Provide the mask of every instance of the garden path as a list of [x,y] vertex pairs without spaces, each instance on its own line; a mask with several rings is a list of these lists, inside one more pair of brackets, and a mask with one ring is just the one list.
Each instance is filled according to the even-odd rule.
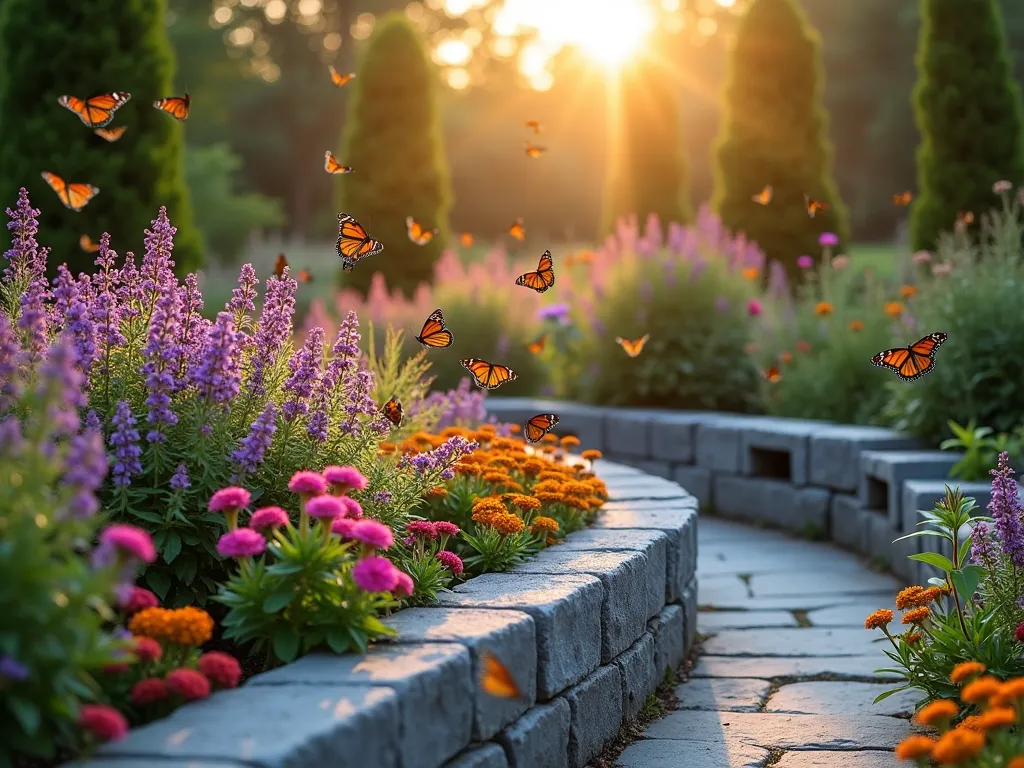
[[802,768],[822,766],[849,768],[892,768],[899,765],[891,750],[906,736],[916,697],[913,691],[901,692],[873,706],[875,695],[896,686],[896,677],[874,673],[891,663],[878,640],[880,632],[864,630],[864,618],[877,608],[892,608],[896,591],[903,586],[894,577],[869,570],[858,558],[834,547],[702,515],[698,526],[698,627],[703,642],[688,680],[676,687],[679,708],[649,726],[642,739],[628,746],[616,763],[625,768]]

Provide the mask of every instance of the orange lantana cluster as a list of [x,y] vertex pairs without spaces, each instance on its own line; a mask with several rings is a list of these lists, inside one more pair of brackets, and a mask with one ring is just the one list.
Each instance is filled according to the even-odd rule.
[[214,622],[211,616],[204,610],[191,606],[183,608],[171,609],[156,607],[146,608],[133,615],[127,627],[135,635],[147,637],[184,646],[198,647],[204,644],[212,637]]

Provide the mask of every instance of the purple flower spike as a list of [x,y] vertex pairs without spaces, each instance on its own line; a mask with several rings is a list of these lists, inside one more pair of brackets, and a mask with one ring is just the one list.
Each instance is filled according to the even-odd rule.
[[252,264],[244,264],[240,271],[237,283],[237,287],[232,290],[232,298],[225,309],[233,314],[235,326],[240,331],[249,327],[249,312],[255,312],[255,299],[257,295],[257,288],[259,281]]
[[22,187],[19,191],[18,201],[14,209],[6,208],[6,214],[12,220],[6,225],[12,236],[12,248],[4,253],[4,258],[9,262],[4,271],[4,280],[33,280],[45,277],[48,249],[38,247],[35,237],[38,231],[38,219],[40,211],[31,207],[26,189]]
[[110,437],[110,443],[114,450],[113,482],[115,487],[126,487],[130,485],[132,476],[141,473],[142,469],[140,459],[142,452],[138,444],[140,439],[139,433],[135,428],[136,420],[131,412],[129,402],[122,400],[117,403],[114,416],[112,420],[115,428]]
[[289,277],[287,269],[280,278],[271,276],[267,281],[265,298],[258,325],[252,341],[253,346],[252,371],[247,384],[251,395],[258,398],[266,396],[267,372],[272,369],[285,342],[291,335],[297,282]]
[[282,406],[282,412],[286,420],[291,421],[301,415],[305,415],[309,410],[308,398],[312,395],[320,377],[323,355],[324,332],[322,328],[316,327],[311,329],[302,348],[294,354],[288,364],[291,375],[284,385],[284,391],[291,394]]
[[146,361],[142,368],[148,393],[146,404],[149,408],[146,421],[154,426],[147,435],[149,442],[163,442],[166,437],[164,429],[178,423],[178,417],[171,409],[171,394],[176,388],[176,370],[181,354],[180,347],[176,341],[179,329],[180,301],[176,286],[171,286],[161,294],[156,304],[149,326],[147,343],[143,350],[143,356]]
[[169,481],[169,485],[172,490],[183,490],[188,489],[191,485],[186,465],[182,463],[178,465],[174,474]]
[[241,363],[232,313],[222,311],[208,334],[206,344],[199,364],[192,374],[193,383],[208,402],[228,404],[238,395],[241,382]]
[[273,401],[269,401],[263,411],[251,425],[249,434],[241,442],[240,448],[233,452],[232,456],[239,465],[242,473],[249,474],[255,472],[264,460],[266,450],[270,447],[276,428],[277,409]]
[[1010,465],[1008,453],[1004,451],[999,454],[997,468],[989,471],[993,478],[991,485],[991,499],[987,507],[991,514],[1004,553],[1017,568],[1024,567],[1024,524],[1021,519],[1024,509],[1018,496],[1018,487],[1013,477],[1014,471]]
[[170,224],[165,207],[160,207],[157,218],[151,222],[151,229],[145,230],[145,252],[139,273],[141,278],[141,291],[151,296],[161,294],[172,287],[177,288],[177,281],[172,270],[176,263],[172,260],[173,238],[178,230]]

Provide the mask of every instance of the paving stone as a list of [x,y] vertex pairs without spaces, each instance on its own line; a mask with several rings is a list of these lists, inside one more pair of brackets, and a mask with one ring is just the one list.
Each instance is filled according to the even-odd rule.
[[504,747],[510,766],[538,768],[564,768],[568,761],[568,747],[570,724],[570,706],[564,698],[559,697],[549,703],[531,708],[526,714],[496,737],[496,741]]
[[537,670],[536,631],[534,621],[527,613],[511,610],[478,610],[457,608],[426,607],[404,609],[382,620],[398,632],[396,643],[450,642],[461,644],[468,648],[471,656],[473,681],[479,678],[480,666],[480,651],[487,651],[501,659],[516,680],[522,696],[514,699],[494,697],[484,694],[474,687],[474,711],[472,737],[473,741],[485,741],[521,715],[534,703],[536,696]]
[[884,510],[894,525],[902,525],[902,487],[904,482],[910,480],[937,480],[946,479],[952,466],[963,457],[961,453],[950,451],[863,451],[860,458],[861,466],[861,477],[858,489],[859,500],[867,508]]
[[890,601],[893,595],[892,590],[885,589],[874,592],[862,594],[852,594],[820,595],[812,594],[762,597],[735,599],[724,599],[714,602],[706,600],[702,592],[700,604],[702,609],[727,610],[794,610],[809,611],[868,600],[883,603]]
[[538,666],[537,696],[540,701],[548,700],[564,689],[582,679],[599,666],[601,651],[601,607],[604,597],[600,580],[590,575],[532,575],[507,574],[484,574],[439,595],[440,604],[451,607],[510,609],[524,611],[534,619],[536,630]]
[[706,576],[698,574],[698,579],[701,589],[702,604],[716,605],[725,601],[747,599],[753,597],[747,585],[736,574],[725,574]]
[[873,449],[902,450],[921,447],[921,440],[885,428],[866,426],[833,425],[816,431],[810,438],[809,449],[809,480],[810,484],[842,491],[857,491],[860,481],[860,452]]
[[724,416],[710,422],[699,424],[697,428],[696,465],[715,472],[722,472],[736,474],[740,472],[742,467],[742,432],[755,421],[755,417]]
[[698,613],[697,621],[698,631],[704,634],[733,629],[752,629],[772,627],[794,627],[798,625],[792,613],[788,611],[706,611]]
[[760,418],[741,432],[741,473],[745,475],[778,479],[795,486],[807,486],[809,474],[809,441],[811,436],[825,427],[830,426],[830,422],[787,418]]
[[732,544],[705,544],[701,549],[696,568],[701,576],[710,576],[744,574],[790,573],[800,571],[856,574],[864,571],[865,564],[856,556],[833,548],[791,546],[792,540],[777,541],[771,540],[767,542],[736,542]]
[[765,528],[761,528],[727,519],[718,515],[705,513],[701,507],[699,536],[702,543],[713,543],[730,544],[736,542],[746,542],[763,540],[761,536],[772,537],[779,540],[792,541],[792,537],[780,531]]
[[773,628],[753,630],[723,630],[704,642],[703,651],[710,655],[727,656],[778,657],[849,656],[867,655],[878,649],[876,634],[863,629],[849,628]]
[[868,553],[868,538],[871,516],[882,516],[876,511],[872,511],[864,507],[858,496],[851,494],[834,494],[830,501],[829,512],[829,525],[830,539],[838,545],[862,554]]
[[605,664],[632,645],[645,632],[647,620],[658,614],[664,604],[665,572],[661,563],[650,561],[644,553],[636,551],[604,552],[578,552],[551,549],[542,551],[535,559],[511,569],[513,574],[590,574],[600,579],[605,590],[601,608],[602,642],[601,662]]
[[745,477],[728,474],[715,474],[713,494],[716,512],[728,517],[765,522],[799,533],[827,534],[828,529],[828,506],[830,494],[828,490],[812,487],[797,488],[785,481]]
[[622,768],[762,768],[769,756],[769,750],[733,740],[719,744],[686,742],[660,739],[643,739],[628,746],[617,760],[616,765]]
[[785,753],[774,768],[836,768],[840,766],[844,768],[897,768],[908,765],[897,761],[894,752],[887,750],[872,750],[853,752],[819,751],[794,751]]
[[703,467],[687,465],[676,465],[673,469],[671,479],[678,484],[699,501],[701,509],[710,510],[714,509],[714,502],[712,490],[712,481],[713,475],[712,471]]
[[771,685],[769,681],[749,678],[694,678],[676,687],[675,694],[680,701],[679,709],[691,709],[717,711],[756,712],[767,698]]
[[659,614],[648,623],[648,630],[654,641],[654,658],[657,680],[660,684],[669,670],[677,667],[684,657],[686,648],[686,638],[685,615],[684,609],[679,605],[668,605]]
[[473,697],[477,688],[469,653],[465,647],[450,643],[432,643],[420,645],[375,647],[365,654],[340,655],[315,653],[251,679],[245,689],[280,686],[307,685],[328,693],[337,685],[387,686],[399,694],[399,746],[403,767],[432,768],[453,756],[470,742],[473,717]]
[[655,656],[655,641],[652,633],[646,631],[636,643],[613,660],[613,664],[619,669],[622,692],[622,706],[623,718],[631,720],[635,719],[643,708],[647,696],[654,693],[663,678],[657,671]]
[[689,655],[694,645],[697,631],[698,585],[695,575],[683,590],[680,603],[684,613],[684,636],[685,640],[684,657]]
[[622,686],[619,668],[613,664],[600,668],[581,682],[566,691],[561,697],[568,702],[570,709],[570,730],[568,744],[568,763],[571,768],[584,768],[591,759],[601,753],[605,747],[616,739],[623,718],[622,703]]
[[444,768],[509,768],[509,764],[504,751],[501,746],[492,743],[469,748],[452,760],[445,764]]
[[594,470],[599,477],[606,478],[612,477],[637,479],[643,477],[644,473],[629,463],[614,461],[603,457],[601,460],[594,463]]
[[880,694],[897,687],[893,684],[880,684],[839,681],[815,681],[789,684],[781,687],[768,701],[765,711],[795,714],[811,714],[849,716],[866,715],[909,716],[913,714],[917,704],[922,698],[920,691],[909,689],[893,695],[875,704],[873,700]]
[[899,615],[894,606],[895,594],[890,594],[887,599],[876,601],[864,600],[826,607],[811,611],[806,615],[814,627],[825,626],[841,627],[846,626],[863,628],[865,619],[873,612],[881,608],[887,608]]
[[691,673],[691,677],[733,678],[744,677],[771,679],[782,677],[806,677],[826,674],[840,676],[885,680],[900,680],[889,673],[876,673],[875,670],[890,665],[889,661],[880,650],[870,655],[830,657],[769,657],[765,658],[703,655],[699,657]]
[[651,425],[651,450],[654,457],[681,464],[693,464],[696,458],[696,434],[698,426],[723,417],[722,413],[696,411],[667,413],[663,411],[654,418]]
[[103,756],[98,756],[92,759],[80,760],[62,764],[64,768],[153,768],[155,764],[162,768],[246,768],[252,764],[239,761],[235,761],[176,759],[159,759],[131,757]]
[[609,452],[644,459],[658,456],[651,451],[651,424],[659,412],[655,410],[647,409],[616,408],[608,410],[605,417],[604,430],[605,443]]
[[[165,759],[196,761],[238,761],[267,768],[306,768],[312,765],[328,765],[339,768],[363,768],[367,765],[395,768],[399,767],[399,699],[389,687],[337,685],[323,686],[298,685],[256,686],[250,683],[241,688],[220,692],[209,698],[175,710],[167,717],[131,731],[125,739],[104,745],[97,756],[97,764],[110,768],[118,766],[108,758],[119,755],[143,760],[149,765],[162,765]],[[444,724],[436,732],[448,733]],[[358,753],[352,750],[352,744],[359,744]]]
[[832,750],[893,749],[907,734],[907,722],[895,718],[872,715],[849,717],[814,715],[793,715],[777,713],[713,712],[694,710],[679,710],[649,725],[647,736],[654,739],[675,739],[688,742],[707,742],[720,743],[727,739],[775,749]]
[[861,573],[854,575],[842,572],[815,572],[811,581],[797,577],[793,574],[772,573],[766,574],[756,574],[750,577],[750,587],[757,598],[791,595],[812,592],[815,596],[824,595],[853,595],[901,589],[901,583],[891,575],[869,571],[865,568]]

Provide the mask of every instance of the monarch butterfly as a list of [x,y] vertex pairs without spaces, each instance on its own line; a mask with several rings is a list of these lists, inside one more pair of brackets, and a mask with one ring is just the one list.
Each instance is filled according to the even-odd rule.
[[100,247],[99,244],[93,242],[88,234],[82,234],[80,237],[79,243],[82,250],[87,253],[94,253],[98,251]]
[[903,381],[911,381],[929,373],[935,366],[935,354],[938,348],[948,337],[946,333],[938,332],[927,335],[907,347],[886,350],[875,355],[871,360],[872,365],[892,369]]
[[98,128],[94,130],[94,133],[108,142],[115,142],[120,139],[126,130],[126,126],[118,126],[111,128]]
[[527,349],[533,354],[540,354],[545,348],[548,335],[545,334],[527,345]]
[[420,334],[414,338],[425,348],[445,348],[451,346],[454,340],[453,334],[446,327],[441,309],[435,309],[428,317],[424,323]]
[[338,217],[339,235],[336,245],[336,250],[339,256],[343,261],[343,270],[347,272],[353,270],[356,264],[360,261],[380,253],[383,249],[383,244],[371,238],[366,231],[352,216],[339,212]]
[[463,247],[467,248],[472,247],[474,240],[473,235],[468,232],[464,232],[460,234],[460,243]]
[[961,223],[964,225],[969,225],[973,223],[975,219],[973,212],[961,212],[957,214],[957,223]]
[[544,147],[540,147],[535,145],[528,141],[525,144],[525,153],[527,157],[534,158],[539,157],[548,150]]
[[309,283],[313,281],[313,277],[311,273],[305,268],[301,268],[298,274],[299,281],[303,283]]
[[904,191],[904,192],[892,195],[892,202],[898,206],[905,206],[909,205],[913,198],[913,193],[908,190]]
[[62,95],[58,98],[58,103],[74,113],[79,117],[83,124],[91,128],[100,128],[108,124],[113,118],[115,112],[131,98],[131,94],[122,92],[113,92],[96,96],[83,100],[73,96]]
[[381,407],[380,412],[396,427],[400,427],[404,416],[404,411],[401,403],[397,398],[392,397]]
[[332,82],[338,87],[342,87],[356,77],[355,73],[350,73],[342,76],[331,64],[328,67]]
[[539,134],[541,127],[539,121],[535,120],[528,120],[524,122],[524,126],[532,129],[534,134]]
[[513,224],[509,227],[507,231],[512,237],[521,242],[525,240],[526,234],[524,223],[522,218],[517,218]]
[[425,229],[409,215],[406,219],[407,229],[409,239],[415,244],[422,246],[430,242],[439,231],[437,227],[429,230]]
[[84,183],[67,183],[57,175],[44,170],[40,175],[57,194],[62,203],[68,208],[74,211],[81,211],[85,206],[100,190],[94,186]]
[[770,383],[776,383],[781,380],[782,376],[778,366],[773,365],[767,369],[760,372],[763,378]]
[[758,193],[752,196],[752,200],[764,206],[769,204],[772,198],[773,191],[771,185],[765,185],[763,189]]
[[352,167],[341,165],[335,158],[330,150],[325,152],[325,164],[324,166],[327,173],[332,174],[347,174],[353,171]]
[[479,387],[485,389],[495,389],[505,383],[518,379],[518,375],[508,367],[473,358],[459,360],[461,365],[473,375],[475,384]]
[[283,277],[285,269],[288,268],[289,264],[285,254],[281,253],[276,257],[274,269],[274,274],[279,278]]
[[537,271],[526,273],[518,277],[515,283],[516,285],[530,288],[540,293],[544,292],[554,285],[555,281],[552,258],[549,250],[545,250],[539,260]]
[[187,91],[183,97],[169,97],[157,100],[153,104],[154,107],[167,113],[179,121],[183,121],[187,119],[189,115],[190,103],[190,96]]
[[829,207],[827,204],[811,198],[805,194],[804,197],[807,211],[810,218],[814,218],[816,213],[821,210],[825,210]]
[[521,698],[522,695],[512,675],[504,665],[488,652],[484,651],[480,655],[480,687],[486,693],[497,698]]
[[538,414],[526,421],[524,425],[523,433],[527,440],[532,443],[538,442],[559,423],[559,417],[554,414]]
[[649,333],[637,339],[633,340],[624,339],[623,337],[616,337],[616,341],[623,349],[629,357],[634,358],[638,356],[642,351],[649,338]]

